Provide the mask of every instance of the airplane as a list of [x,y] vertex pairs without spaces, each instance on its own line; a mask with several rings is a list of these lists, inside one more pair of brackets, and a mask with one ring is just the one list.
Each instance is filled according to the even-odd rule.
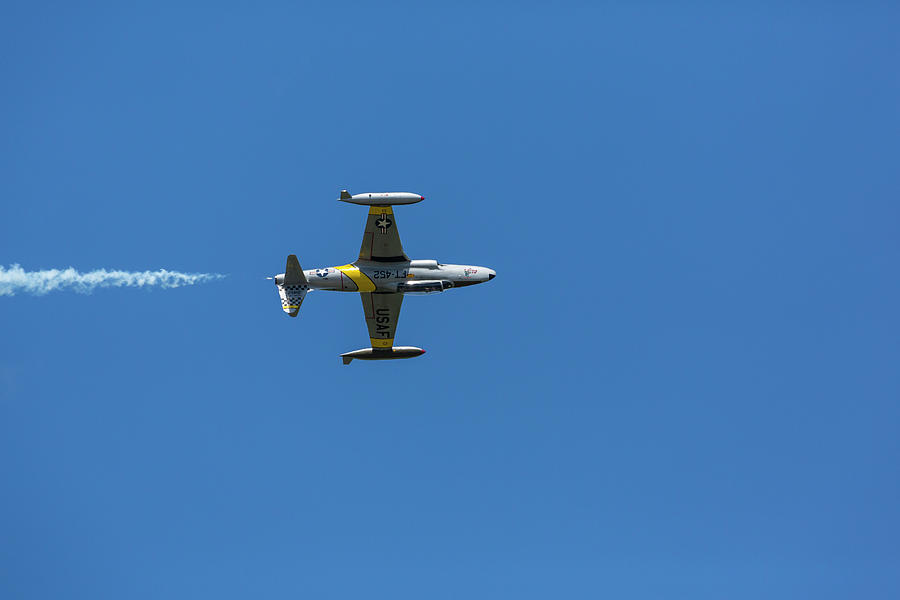
[[354,359],[367,360],[403,359],[421,356],[426,350],[411,346],[394,346],[395,333],[403,298],[406,294],[419,295],[439,293],[452,288],[464,287],[492,280],[497,275],[494,270],[479,266],[443,264],[435,260],[410,260],[402,248],[392,206],[414,204],[424,200],[424,196],[406,192],[350,194],[347,190],[341,190],[339,201],[370,207],[358,259],[352,263],[341,266],[302,270],[295,254],[287,256],[285,272],[274,277],[284,312],[295,318],[307,293],[316,290],[359,292],[369,333],[371,347],[340,354],[345,366]]

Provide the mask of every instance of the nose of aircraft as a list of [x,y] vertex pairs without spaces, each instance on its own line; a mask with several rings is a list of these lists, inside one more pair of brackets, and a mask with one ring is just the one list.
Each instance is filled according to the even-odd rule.
[[496,272],[492,269],[488,269],[488,280],[492,280],[496,275]]

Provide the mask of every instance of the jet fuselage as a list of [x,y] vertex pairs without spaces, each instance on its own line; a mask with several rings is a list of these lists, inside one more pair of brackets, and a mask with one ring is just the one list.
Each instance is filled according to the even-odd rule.
[[[418,260],[395,262],[360,261],[347,265],[306,270],[304,274],[308,283],[309,289],[352,292],[373,292],[426,293],[439,291],[453,287],[462,287],[485,282],[493,278],[496,274],[494,270],[481,266],[442,264],[432,260]],[[428,286],[428,282],[443,282],[443,287]]]

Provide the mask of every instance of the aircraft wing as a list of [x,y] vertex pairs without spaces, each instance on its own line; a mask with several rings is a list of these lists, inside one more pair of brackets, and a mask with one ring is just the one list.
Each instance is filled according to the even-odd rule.
[[409,260],[402,247],[397,228],[393,211],[391,206],[370,206],[359,256],[359,260],[367,260],[388,262]]
[[402,293],[384,293],[372,292],[360,294],[362,301],[366,322],[369,332],[371,347],[375,349],[392,349],[403,297]]

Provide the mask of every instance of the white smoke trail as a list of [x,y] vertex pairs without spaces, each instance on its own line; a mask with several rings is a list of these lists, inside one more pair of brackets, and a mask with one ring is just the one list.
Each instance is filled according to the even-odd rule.
[[174,288],[212,281],[224,278],[222,274],[183,273],[161,269],[157,271],[132,272],[100,269],[82,273],[71,267],[63,270],[54,269],[35,271],[26,271],[17,264],[13,264],[7,269],[0,265],[0,296],[12,296],[19,292],[36,295],[43,295],[52,291],[69,290],[81,293],[91,293],[95,288],[112,287],[140,287],[155,286],[163,288]]

